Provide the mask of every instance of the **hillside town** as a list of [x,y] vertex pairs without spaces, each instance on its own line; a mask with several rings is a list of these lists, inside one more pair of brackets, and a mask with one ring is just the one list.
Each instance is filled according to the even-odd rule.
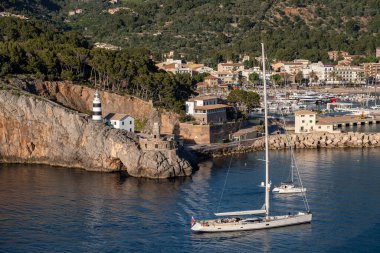
[[[306,59],[295,59],[292,61],[273,61],[270,65],[271,72],[267,74],[266,78],[275,81],[282,80],[290,84],[295,83],[313,85],[327,85],[364,84],[368,78],[380,79],[380,64],[379,60],[380,54],[380,47],[378,47],[374,56],[378,62],[367,62],[359,63],[359,58],[365,58],[365,55],[351,55],[347,52],[343,51],[328,51],[329,60],[337,64],[325,64],[321,61],[317,62],[311,62]],[[174,52],[165,53],[166,61],[156,64],[158,68],[174,74],[182,74],[186,73],[191,75],[208,73],[209,75],[204,78],[204,81],[197,83],[197,90],[201,93],[205,93],[210,89],[217,88],[223,91],[245,84],[250,81],[250,75],[255,74],[261,79],[261,72],[260,67],[256,66],[247,68],[246,63],[253,61],[260,62],[262,57],[256,57],[253,59],[247,55],[241,55],[240,61],[235,63],[231,61],[218,64],[216,69],[211,68],[204,65],[192,62],[188,62],[183,59],[177,60],[173,59]],[[278,79],[272,77],[278,75]]]
[[[340,133],[345,126],[358,126],[378,123],[379,112],[377,106],[369,108],[369,101],[376,101],[376,97],[370,95],[369,89],[375,88],[380,76],[380,47],[378,47],[375,54],[369,59],[375,59],[379,62],[363,62],[364,55],[352,55],[344,51],[328,51],[328,57],[333,64],[325,64],[321,62],[311,62],[306,59],[296,59],[292,61],[274,61],[268,66],[270,70],[265,77],[274,88],[270,92],[269,108],[272,115],[272,125],[277,126],[278,132],[287,131],[298,133],[310,133],[317,132]],[[247,140],[262,136],[260,128],[261,108],[263,103],[245,112],[246,116],[242,117],[235,114],[242,109],[230,100],[230,94],[236,91],[261,93],[262,69],[258,66],[248,66],[250,62],[260,63],[261,57],[251,58],[247,55],[241,55],[239,63],[230,61],[219,63],[215,69],[204,65],[184,60],[185,55],[181,55],[179,60],[172,59],[176,54],[172,51],[164,55],[167,60],[156,64],[158,68],[174,74],[188,74],[194,77],[201,76],[201,80],[196,83],[196,89],[199,95],[186,101],[186,113],[188,117],[186,121],[180,123],[178,133],[179,137],[190,143],[201,144]],[[360,89],[365,92],[358,92],[349,97],[325,89],[339,88],[340,87]],[[290,114],[290,119],[284,126],[277,114]],[[353,108],[353,100],[357,103],[367,103],[366,106]],[[330,113],[325,115],[321,112]],[[318,90],[310,90],[314,88]]]

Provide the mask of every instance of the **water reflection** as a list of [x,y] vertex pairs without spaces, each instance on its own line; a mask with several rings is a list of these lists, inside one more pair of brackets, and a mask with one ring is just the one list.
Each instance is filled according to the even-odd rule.
[[[198,218],[211,218],[217,209],[225,211],[260,208],[264,202],[263,189],[257,186],[264,178],[263,152],[234,156],[229,170],[230,157],[203,162],[192,177],[169,180],[156,180],[127,177],[117,173],[111,174],[88,172],[81,170],[58,168],[36,165],[0,165],[0,252],[44,252],[48,251],[95,252],[231,252],[281,252],[285,251],[308,252],[318,252],[345,251],[364,247],[368,252],[380,247],[377,237],[380,233],[378,218],[380,206],[377,195],[380,191],[380,164],[378,160],[378,149],[322,149],[318,150],[297,150],[295,154],[307,192],[314,219],[311,224],[269,230],[214,234],[192,234],[189,229],[191,216]],[[270,176],[275,185],[288,177],[291,155],[286,151],[271,151],[270,156]],[[271,195],[271,208],[275,214],[303,209],[302,197],[298,195]]]

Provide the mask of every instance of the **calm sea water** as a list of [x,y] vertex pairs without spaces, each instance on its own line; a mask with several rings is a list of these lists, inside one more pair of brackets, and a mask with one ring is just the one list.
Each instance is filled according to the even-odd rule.
[[[211,218],[214,211],[227,211],[260,208],[264,201],[262,188],[256,187],[264,177],[263,161],[257,160],[264,156],[261,152],[230,158],[218,159],[203,163],[200,169],[193,174],[192,178],[169,180],[152,180],[124,177],[118,174],[107,174],[44,166],[14,165],[0,165],[0,252],[377,252],[380,247],[380,149],[326,149],[297,151],[296,155],[314,216],[311,224],[267,230],[211,234],[191,234],[190,221],[192,214],[197,218]],[[289,151],[270,152],[271,180],[275,184],[286,178],[289,171]],[[271,196],[271,207],[274,213],[302,210],[303,206],[300,196]],[[230,161],[231,167],[227,174]]]

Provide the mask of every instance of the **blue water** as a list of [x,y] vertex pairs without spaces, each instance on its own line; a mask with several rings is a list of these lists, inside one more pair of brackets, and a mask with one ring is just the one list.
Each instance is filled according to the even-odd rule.
[[[257,159],[263,158],[262,152],[233,157],[229,174],[227,169],[231,158],[217,159],[203,163],[191,178],[171,180],[156,180],[138,179],[115,174],[107,174],[37,165],[0,165],[0,252],[377,252],[380,247],[380,164],[379,149],[326,149],[322,150],[302,150],[295,153],[299,164],[313,214],[313,222],[309,224],[267,230],[211,234],[191,234],[189,225],[192,214],[197,218],[210,218],[215,211],[227,211],[260,208],[264,201],[262,188],[256,187],[264,178],[263,162]],[[271,180],[275,184],[288,177],[289,153],[285,151],[270,152]],[[271,207],[274,214],[302,210],[304,204],[299,196],[277,196],[271,196]],[[225,188],[221,199],[222,191],[224,184]]]

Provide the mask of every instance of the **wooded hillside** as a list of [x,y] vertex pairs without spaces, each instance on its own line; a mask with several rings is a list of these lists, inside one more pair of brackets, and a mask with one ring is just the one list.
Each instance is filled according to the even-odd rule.
[[[82,33],[93,42],[106,42],[123,47],[144,47],[153,52],[157,60],[161,59],[162,53],[172,50],[187,54],[187,58],[215,65],[219,61],[228,58],[234,60],[239,54],[246,53],[253,55],[259,55],[259,42],[264,41],[267,45],[269,56],[273,58],[288,60],[296,58],[307,58],[313,61],[327,59],[327,50],[346,50],[353,54],[373,54],[376,46],[380,46],[380,1],[376,0],[359,1],[353,0],[296,0],[274,1],[246,0],[196,0],[192,1],[172,0],[150,0],[146,1],[128,0],[120,0],[113,4],[106,0],[89,0],[85,1],[69,0],[6,0],[0,2],[0,8],[42,17],[49,17],[56,22],[60,22]],[[78,13],[72,12],[81,9]]]

